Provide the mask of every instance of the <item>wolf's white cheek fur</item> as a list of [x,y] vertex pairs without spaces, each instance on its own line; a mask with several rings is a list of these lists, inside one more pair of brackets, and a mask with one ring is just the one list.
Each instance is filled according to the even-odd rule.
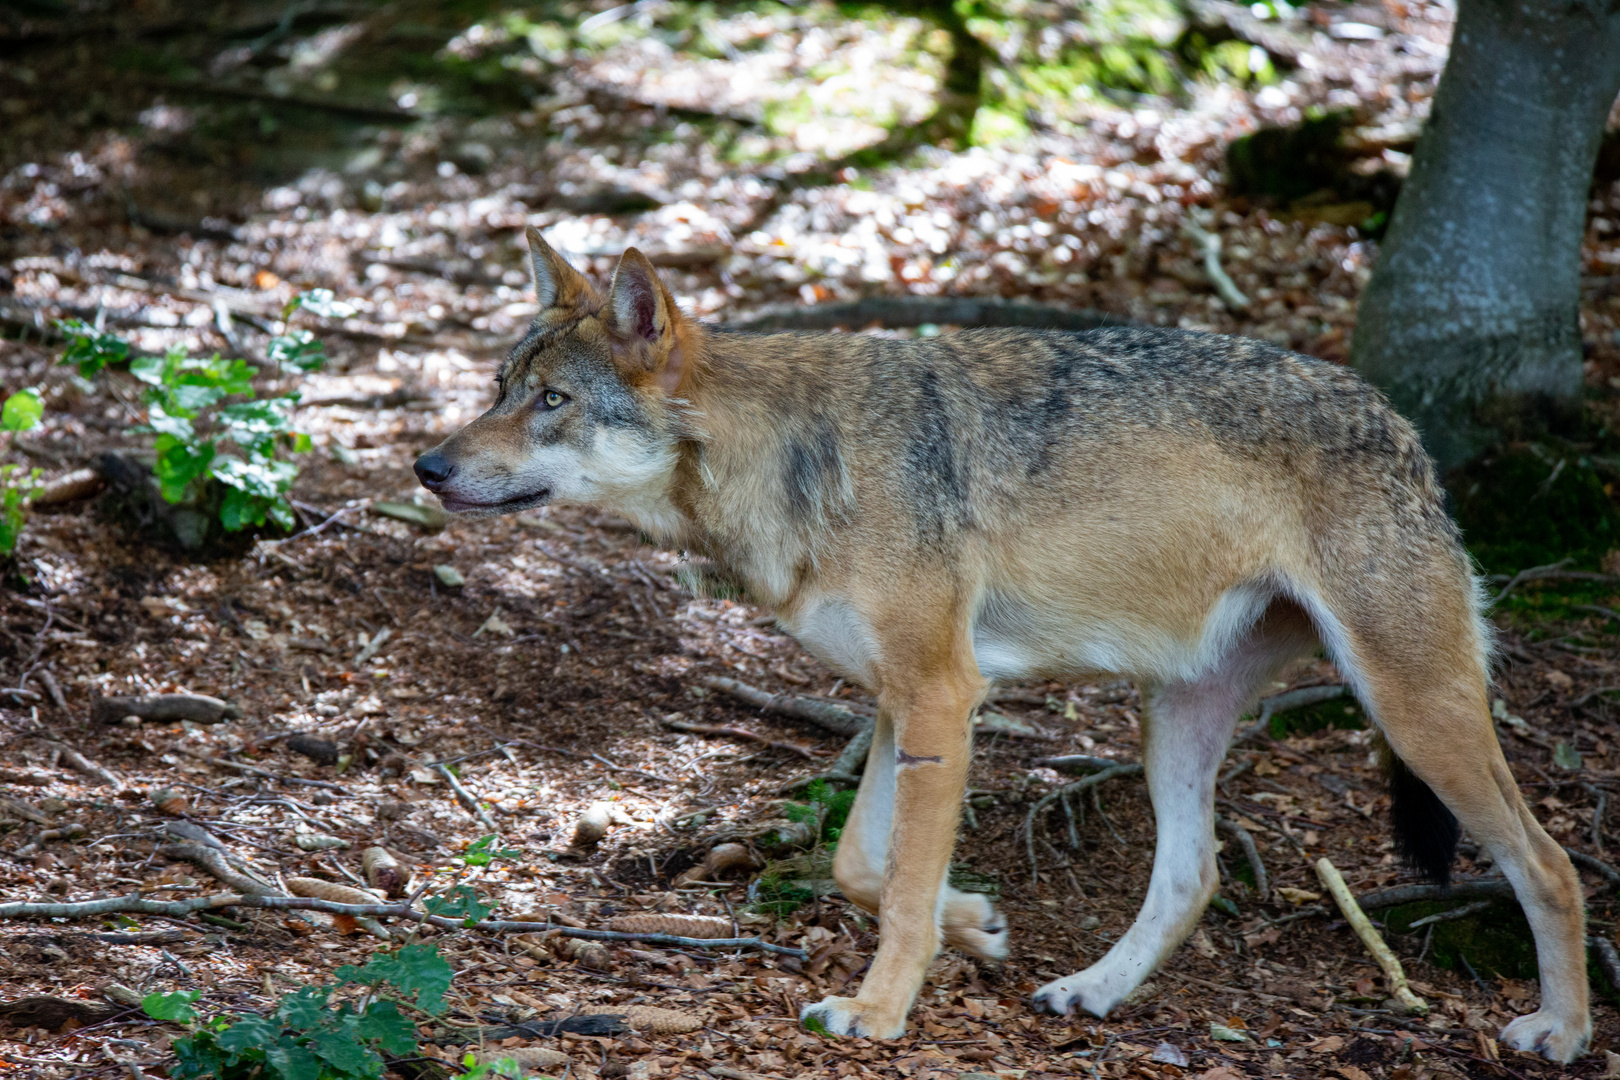
[[558,485],[558,497],[594,502],[623,514],[644,531],[666,541],[678,538],[685,529],[685,518],[670,501],[670,491],[678,458],[673,446],[640,433],[619,429],[598,429],[590,451],[573,459],[582,493],[576,495]]

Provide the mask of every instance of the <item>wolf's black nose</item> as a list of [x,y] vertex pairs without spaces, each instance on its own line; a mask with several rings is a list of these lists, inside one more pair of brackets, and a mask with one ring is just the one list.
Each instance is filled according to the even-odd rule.
[[416,460],[414,470],[423,486],[434,491],[447,482],[454,473],[455,467],[447,458],[435,451],[430,451]]

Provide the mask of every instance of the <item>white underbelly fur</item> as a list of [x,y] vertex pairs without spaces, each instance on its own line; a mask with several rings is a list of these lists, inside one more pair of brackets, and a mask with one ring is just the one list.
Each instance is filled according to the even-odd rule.
[[[1210,671],[1253,626],[1276,595],[1274,588],[1251,582],[1226,591],[1211,608],[1197,637],[1189,639],[1129,616],[1095,620],[1080,612],[1042,608],[1004,594],[982,606],[972,628],[973,651],[981,674],[994,682],[1106,672],[1165,681],[1191,681]],[[878,639],[861,613],[844,597],[827,594],[803,602],[783,624],[807,650],[845,676],[873,685],[880,663]]]

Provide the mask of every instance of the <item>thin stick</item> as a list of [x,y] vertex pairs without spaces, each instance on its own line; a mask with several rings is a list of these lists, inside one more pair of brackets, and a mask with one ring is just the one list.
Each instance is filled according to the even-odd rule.
[[1038,865],[1035,849],[1035,825],[1038,814],[1055,800],[1071,795],[1118,777],[1139,774],[1144,770],[1140,763],[1126,763],[1114,765],[1094,774],[1050,792],[1037,801],[1026,816],[1025,826],[1027,850],[1032,872],[1032,885],[1038,884]]
[[1208,232],[1189,215],[1182,223],[1183,230],[1193,239],[1201,251],[1204,270],[1222,301],[1230,308],[1237,311],[1243,311],[1249,308],[1250,302],[1220,264],[1221,242],[1219,235]]
[[1461,907],[1427,916],[1413,921],[1408,925],[1407,932],[1409,933],[1419,928],[1441,922],[1458,920],[1480,912],[1490,907],[1495,902],[1489,899],[1473,901]]
[[794,780],[780,788],[778,793],[787,794],[808,787],[817,782],[858,784],[860,779],[857,771],[862,769],[870,751],[873,739],[873,728],[869,726],[851,738],[826,772]]
[[1268,899],[1271,893],[1268,873],[1255,840],[1250,832],[1235,821],[1222,817],[1217,817],[1215,823],[1217,829],[1230,835],[1237,840],[1254,874],[1257,898],[1262,902]]
[[194,912],[232,906],[278,910],[309,910],[341,915],[402,918],[447,929],[472,929],[492,933],[545,933],[590,940],[632,942],[690,948],[745,948],[805,959],[806,951],[751,938],[705,939],[654,933],[643,934],[567,927],[545,922],[485,920],[466,928],[464,920],[427,914],[404,904],[347,904],[306,897],[276,896],[251,896],[232,893],[174,901],[152,901],[133,893],[126,896],[91,901],[50,903],[19,902],[0,904],[0,919],[39,918],[85,918],[114,913],[135,913],[182,917]]
[[41,739],[44,744],[58,751],[63,759],[76,769],[99,779],[116,790],[123,787],[123,781],[115,774],[98,763],[88,758],[77,750],[63,743]]
[[278,774],[259,767],[215,757],[183,747],[174,747],[178,752],[215,766],[234,769],[254,775],[284,783],[316,787],[338,792],[344,795],[350,795],[346,788],[339,784],[293,776]]
[[1341,697],[1349,691],[1342,683],[1299,688],[1275,695],[1261,700],[1259,716],[1255,723],[1242,730],[1233,741],[1234,746],[1267,733],[1272,718],[1279,714]]
[[727,677],[711,676],[698,680],[699,684],[707,688],[721,691],[752,705],[767,713],[774,713],[807,721],[837,733],[852,736],[873,722],[870,716],[842,704],[806,695],[792,694],[774,694]]
[[437,765],[436,769],[449,785],[457,800],[463,807],[476,816],[490,832],[498,832],[498,827],[488,812],[477,799],[461,784],[456,776],[444,765]]
[[1606,936],[1595,935],[1586,942],[1598,955],[1599,965],[1613,988],[1620,990],[1620,957],[1614,945]]
[[1344,916],[1382,970],[1391,995],[1408,1013],[1428,1013],[1429,1005],[1411,991],[1401,964],[1378,933],[1352,895],[1341,874],[1328,858],[1322,857],[1314,864],[1318,878],[1330,893]]
[[701,735],[722,736],[747,740],[773,748],[784,750],[812,760],[824,754],[787,742],[775,740],[740,727],[705,725],[667,718],[660,720],[663,726],[676,731]]
[[1411,903],[1441,900],[1463,900],[1476,898],[1509,899],[1515,895],[1511,885],[1504,877],[1467,879],[1453,882],[1445,886],[1424,884],[1392,887],[1363,894],[1356,899],[1363,908],[1376,909],[1398,906]]
[[1573,862],[1603,877],[1610,887],[1620,887],[1620,872],[1596,857],[1565,847],[1565,852]]

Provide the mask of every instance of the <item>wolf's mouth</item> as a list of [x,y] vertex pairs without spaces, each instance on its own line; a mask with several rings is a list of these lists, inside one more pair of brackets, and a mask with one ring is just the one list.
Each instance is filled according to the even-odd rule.
[[515,512],[545,504],[551,497],[550,489],[546,488],[532,493],[494,502],[481,502],[467,499],[448,494],[440,494],[441,503],[446,511],[473,516],[493,516]]

